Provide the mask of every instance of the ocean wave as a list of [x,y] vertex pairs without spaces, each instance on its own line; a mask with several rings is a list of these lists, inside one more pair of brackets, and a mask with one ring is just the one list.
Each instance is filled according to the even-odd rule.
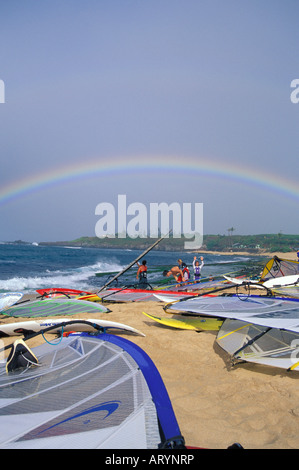
[[63,246],[63,248],[68,249],[81,250],[82,248],[83,247],[68,246]]
[[95,278],[95,272],[100,272],[107,273],[115,271],[119,272],[123,267],[116,263],[98,262],[92,265],[71,269],[51,271],[47,270],[45,275],[35,275],[28,277],[17,276],[4,280],[0,280],[0,291],[26,291],[31,292],[41,288],[61,287],[62,288],[78,288],[82,290],[87,290],[90,286],[90,280]]
[[236,256],[237,257],[232,257],[229,259],[225,259],[217,260],[217,264],[234,264],[240,262],[240,261],[243,262],[251,260],[252,259],[248,257]]
[[58,275],[58,274],[54,276],[20,277],[14,277],[10,279],[4,280],[0,280],[0,291],[25,291],[32,292],[37,289],[44,288],[58,287],[63,288],[79,288],[86,291],[89,285],[88,281],[88,277],[77,274],[64,274]]

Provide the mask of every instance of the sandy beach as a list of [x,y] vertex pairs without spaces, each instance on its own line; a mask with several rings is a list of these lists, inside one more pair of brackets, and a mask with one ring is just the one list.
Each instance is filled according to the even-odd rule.
[[293,251],[289,252],[265,252],[261,251],[254,253],[247,252],[241,251],[243,252],[229,251],[224,252],[210,251],[202,251],[200,250],[195,252],[203,255],[206,254],[221,255],[242,256],[256,256],[268,259],[274,258],[272,257],[276,256],[282,259],[286,259],[290,260],[297,261],[297,253]]
[[[127,333],[125,337],[136,343],[149,355],[156,365],[165,383],[183,436],[187,445],[212,449],[223,449],[235,442],[240,442],[245,449],[293,449],[299,447],[299,372],[287,372],[279,369],[247,363],[231,367],[230,358],[215,342],[216,333],[180,330],[162,326],[143,315],[143,311],[151,314],[170,317],[163,309],[163,302],[148,302],[114,303],[107,304],[112,312],[101,314],[101,318],[121,322],[136,328],[144,333],[145,337]],[[0,319],[2,324],[25,319],[12,319],[3,315]],[[40,336],[29,343],[30,348],[44,340]],[[90,318],[90,314],[80,314],[69,318]],[[7,337],[4,344],[10,344],[13,340]]]

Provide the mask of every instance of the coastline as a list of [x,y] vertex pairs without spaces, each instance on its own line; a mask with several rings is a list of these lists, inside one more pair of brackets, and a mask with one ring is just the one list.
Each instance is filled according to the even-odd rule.
[[229,252],[231,251],[224,252],[214,251],[202,250],[198,250],[200,251],[189,252],[191,253],[206,254],[217,255],[238,256],[254,256],[261,257],[272,258],[275,256],[282,259],[286,259],[290,260],[297,261],[297,253],[292,251],[288,252],[261,252],[257,253],[245,252]]

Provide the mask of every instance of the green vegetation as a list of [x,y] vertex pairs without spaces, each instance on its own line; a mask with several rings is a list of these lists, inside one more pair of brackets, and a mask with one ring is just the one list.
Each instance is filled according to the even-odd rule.
[[[246,235],[233,235],[234,228],[228,229],[228,235],[204,235],[203,240],[204,244],[199,251],[236,252],[248,252],[254,254],[261,254],[264,252],[284,252],[297,251],[299,248],[299,235],[288,235],[280,233],[276,234]],[[57,242],[53,243],[49,242],[41,242],[40,245],[62,245],[86,247],[130,249],[145,249],[154,243],[155,239],[147,238],[108,238],[100,239],[96,237],[89,237],[85,236],[72,241]],[[185,238],[171,238],[171,237],[162,241],[155,249],[159,250],[174,251],[180,251],[184,249]]]
[[204,243],[208,251],[221,251],[244,252],[260,253],[265,252],[284,252],[297,251],[299,248],[299,235],[287,235],[280,233],[276,234],[242,235],[206,235],[204,238]]

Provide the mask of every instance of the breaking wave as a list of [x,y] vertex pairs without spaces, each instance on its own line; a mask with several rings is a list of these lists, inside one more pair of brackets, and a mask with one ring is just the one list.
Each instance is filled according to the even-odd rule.
[[15,276],[9,279],[4,280],[0,280],[0,291],[35,291],[35,289],[56,287],[67,288],[77,288],[82,290],[86,290],[94,285],[96,278],[95,274],[99,272],[109,274],[109,272],[118,272],[124,267],[115,262],[109,263],[103,262],[99,262],[92,265],[71,269],[52,271],[47,270],[44,275],[38,274],[27,277],[19,276]]

